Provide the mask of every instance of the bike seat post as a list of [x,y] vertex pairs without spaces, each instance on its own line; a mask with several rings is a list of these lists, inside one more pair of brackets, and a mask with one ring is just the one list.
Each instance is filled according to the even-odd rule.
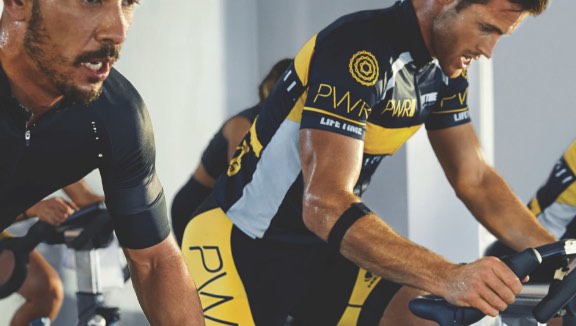
[[78,320],[78,326],[84,326],[95,316],[96,308],[102,305],[104,301],[103,292],[101,281],[101,276],[99,254],[97,250],[94,249],[90,250],[75,250],[76,270],[78,291],[77,294]]

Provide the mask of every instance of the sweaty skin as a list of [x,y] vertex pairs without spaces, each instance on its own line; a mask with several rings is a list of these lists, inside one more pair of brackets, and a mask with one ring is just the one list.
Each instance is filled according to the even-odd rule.
[[[486,257],[466,265],[455,265],[398,235],[373,213],[358,220],[348,231],[342,242],[341,253],[360,266],[385,278],[443,296],[450,302],[462,306],[476,307],[488,315],[494,316],[511,304],[521,289],[521,282],[498,258]],[[498,237],[518,250],[551,242],[556,239],[540,226],[499,175],[483,159],[478,141],[470,123],[452,128],[429,131],[429,139],[450,182],[459,197],[479,221]],[[482,55],[490,57],[499,37],[512,32],[528,14],[513,10],[511,3],[499,1],[489,6],[474,4],[455,14],[455,0],[444,3],[414,0],[414,4],[426,45],[432,55],[438,59],[443,70],[448,76],[456,76],[466,69],[470,59]],[[361,200],[353,195],[353,189],[361,166],[362,146],[360,141],[316,130],[303,130],[300,137],[302,169],[305,183],[304,204],[304,219],[308,228],[325,240],[339,216],[353,203]],[[339,152],[340,160],[330,160],[330,152]],[[517,228],[520,218],[523,226]]]

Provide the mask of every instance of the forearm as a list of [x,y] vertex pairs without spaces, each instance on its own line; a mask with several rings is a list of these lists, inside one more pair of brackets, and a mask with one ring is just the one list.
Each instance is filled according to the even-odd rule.
[[518,251],[522,250],[528,247],[533,247],[552,242],[556,240],[554,236],[545,229],[541,225],[534,216],[512,191],[503,179],[491,168],[485,174],[480,184],[473,186],[463,187],[457,192],[459,197],[465,204],[479,222],[483,225],[500,240],[512,248]]
[[187,271],[181,255],[177,252],[167,255],[160,255],[150,263],[129,262],[133,286],[143,310],[151,325],[204,325],[204,321],[200,301],[194,284]]
[[[346,231],[340,246],[340,253],[357,265],[377,275],[404,285],[409,285],[440,295],[444,294],[446,287],[447,274],[456,266],[440,256],[406,239],[397,233],[378,217],[371,213],[360,218]],[[356,196],[349,196],[341,196],[337,199],[331,200],[325,196],[323,201],[316,202],[313,209],[306,210],[310,214],[317,213],[316,218],[309,216],[309,220],[317,223],[307,223],[310,229],[326,241],[340,215],[353,203],[359,200]],[[309,201],[306,207],[311,209],[312,205]]]
[[341,246],[341,253],[347,258],[359,266],[375,274],[400,284],[407,285],[440,295],[444,294],[447,275],[455,265],[438,255],[404,238],[398,234],[373,213],[363,217],[353,224],[344,237]]

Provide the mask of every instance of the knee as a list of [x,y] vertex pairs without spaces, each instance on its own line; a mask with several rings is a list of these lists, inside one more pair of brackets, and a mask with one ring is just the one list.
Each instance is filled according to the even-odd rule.
[[63,290],[63,286],[61,281],[58,275],[53,275],[48,278],[48,280],[46,284],[42,290],[42,292],[44,299],[47,303],[50,302],[54,305],[60,306],[62,302],[64,297]]
[[55,272],[32,280],[32,287],[28,299],[31,301],[37,302],[39,306],[45,307],[47,311],[59,310],[64,297],[63,292],[63,286],[61,280]]
[[32,257],[29,269],[29,273],[22,287],[19,292],[24,296],[26,300],[34,304],[34,306],[43,311],[45,316],[55,315],[59,309],[62,303],[64,297],[63,292],[63,285],[56,271],[39,257]]

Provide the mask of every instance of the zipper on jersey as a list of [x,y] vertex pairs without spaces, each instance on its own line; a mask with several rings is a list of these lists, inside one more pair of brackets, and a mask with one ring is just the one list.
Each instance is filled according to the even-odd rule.
[[25,125],[25,137],[26,147],[28,147],[30,146],[31,132],[28,126],[28,122],[26,122]]

